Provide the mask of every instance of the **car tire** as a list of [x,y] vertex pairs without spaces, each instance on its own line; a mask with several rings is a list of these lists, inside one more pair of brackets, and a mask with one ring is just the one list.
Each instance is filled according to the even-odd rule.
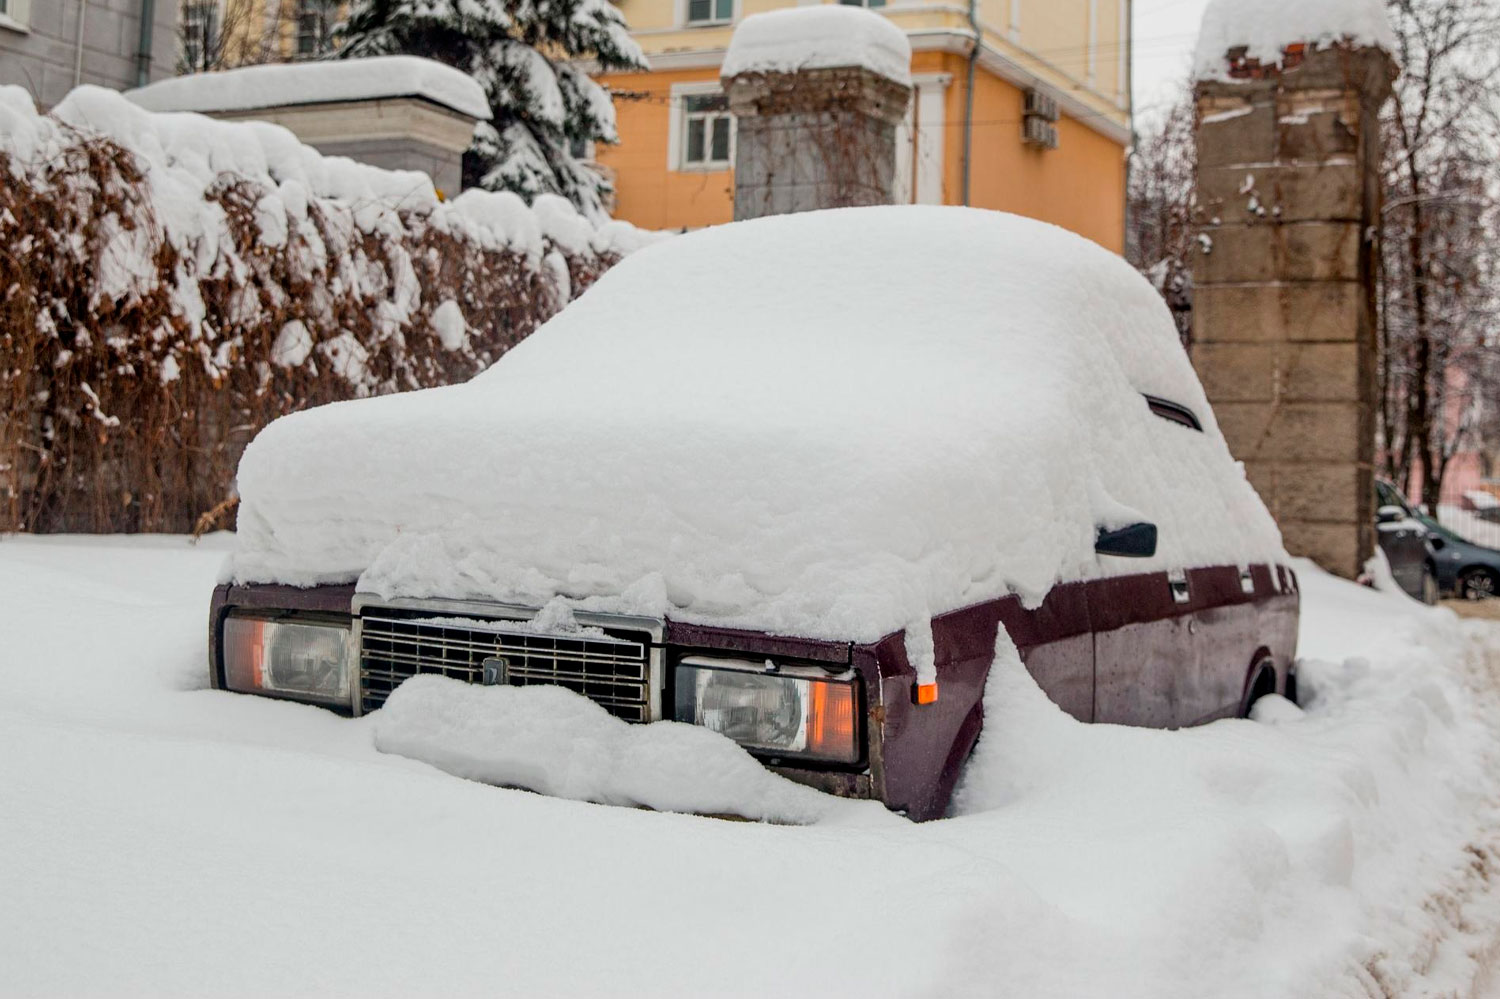
[[1423,575],[1421,583],[1420,600],[1427,605],[1434,605],[1438,602],[1440,595],[1439,587],[1436,575],[1431,565],[1425,565],[1423,571]]
[[1251,672],[1252,679],[1240,713],[1240,718],[1249,718],[1254,704],[1262,697],[1276,693],[1277,677],[1274,663],[1269,659],[1264,659],[1257,662]]
[[1500,593],[1500,582],[1492,571],[1484,568],[1474,568],[1465,571],[1459,578],[1457,588],[1460,598],[1471,600],[1479,600],[1491,598]]

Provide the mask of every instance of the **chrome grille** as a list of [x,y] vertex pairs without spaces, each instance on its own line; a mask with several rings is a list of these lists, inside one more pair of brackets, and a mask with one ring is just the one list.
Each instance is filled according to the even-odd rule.
[[581,632],[552,634],[536,632],[526,621],[446,616],[420,610],[365,606],[358,618],[360,641],[360,702],[362,714],[378,709],[399,683],[416,674],[444,675],[472,683],[545,684],[561,686],[590,698],[616,716],[632,722],[651,721],[653,706],[653,652],[650,632],[625,628],[591,627]]

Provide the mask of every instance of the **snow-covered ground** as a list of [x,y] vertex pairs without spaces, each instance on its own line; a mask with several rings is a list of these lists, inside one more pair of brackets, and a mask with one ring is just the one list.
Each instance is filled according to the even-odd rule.
[[[1336,996],[1470,994],[1500,932],[1494,877],[1500,797],[1500,704],[1491,663],[1500,660],[1500,629],[1330,579],[1304,563],[1303,711],[1272,700],[1256,722],[1229,721],[1178,734],[1077,724],[1054,710],[1001,649],[987,727],[956,818],[917,826],[852,803],[831,803],[810,826],[748,823],[599,805],[486,786],[374,747],[379,715],[352,722],[318,709],[205,690],[205,611],[228,538],[0,538],[0,993],[11,995],[417,994],[674,995]],[[744,769],[723,765],[724,781],[749,780]]]

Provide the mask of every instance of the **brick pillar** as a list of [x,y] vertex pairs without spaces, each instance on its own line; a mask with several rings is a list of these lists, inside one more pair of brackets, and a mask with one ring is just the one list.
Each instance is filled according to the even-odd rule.
[[722,79],[731,110],[736,117],[734,216],[736,220],[825,208],[894,203],[896,175],[896,132],[910,99],[911,87],[863,67],[810,68],[794,72],[747,72]]
[[1261,66],[1236,49],[1226,54],[1230,81],[1198,81],[1195,91],[1199,121],[1192,357],[1229,445],[1280,525],[1288,549],[1346,577],[1355,577],[1374,546],[1372,480],[1375,428],[1375,293],[1381,145],[1377,116],[1395,74],[1393,62],[1380,49],[1333,47],[1311,52],[1293,45],[1280,66]]

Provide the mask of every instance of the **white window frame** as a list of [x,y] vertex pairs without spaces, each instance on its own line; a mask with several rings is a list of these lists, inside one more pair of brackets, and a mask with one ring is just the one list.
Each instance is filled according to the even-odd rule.
[[[317,59],[331,50],[332,46],[333,27],[338,20],[336,4],[328,0],[298,0],[294,15],[294,29],[292,43],[293,57],[297,59]],[[318,19],[319,32],[314,36],[314,44],[311,52],[302,52],[301,45],[305,34],[303,30],[303,19],[308,17]],[[328,42],[328,48],[321,48],[318,42]]]
[[4,9],[0,11],[0,26],[21,33],[30,33],[30,0],[4,0]]
[[1087,27],[1086,73],[1087,82],[1091,88],[1096,89],[1097,77],[1097,54],[1099,38],[1099,5],[1098,0],[1089,0],[1087,15],[1088,20]]
[[[718,27],[738,23],[741,17],[741,0],[732,0],[732,7],[730,16],[727,20],[715,18],[695,21],[689,21],[689,0],[676,0],[676,19],[678,27]],[[717,5],[717,0],[710,0],[711,8]]]
[[[703,82],[674,84],[670,91],[669,115],[668,170],[674,172],[718,172],[732,169],[735,159],[737,127],[733,114],[727,111],[723,112],[729,119],[729,155],[726,161],[713,160],[691,164],[686,161],[686,137],[688,118],[685,98],[692,96],[719,96],[725,92],[717,81]],[[711,134],[706,134],[706,140],[711,146]]]
[[197,60],[188,60],[188,11],[207,10],[211,12],[208,33],[200,38],[204,45],[210,44],[221,29],[223,12],[221,0],[187,0],[180,6],[180,14],[182,18],[181,31],[182,53],[183,61],[192,72],[202,72],[201,57]]
[[943,181],[944,177],[945,109],[946,92],[953,80],[952,75],[945,73],[913,74],[912,80],[915,93],[908,105],[904,120],[897,126],[896,203],[944,204]]
[[1127,22],[1130,12],[1129,0],[1118,0],[1117,5],[1116,34],[1113,49],[1115,53],[1117,76],[1116,84],[1117,106],[1128,107],[1130,102],[1130,96],[1127,92],[1128,84],[1128,63],[1129,55],[1126,49],[1126,43],[1130,35],[1130,26]]

